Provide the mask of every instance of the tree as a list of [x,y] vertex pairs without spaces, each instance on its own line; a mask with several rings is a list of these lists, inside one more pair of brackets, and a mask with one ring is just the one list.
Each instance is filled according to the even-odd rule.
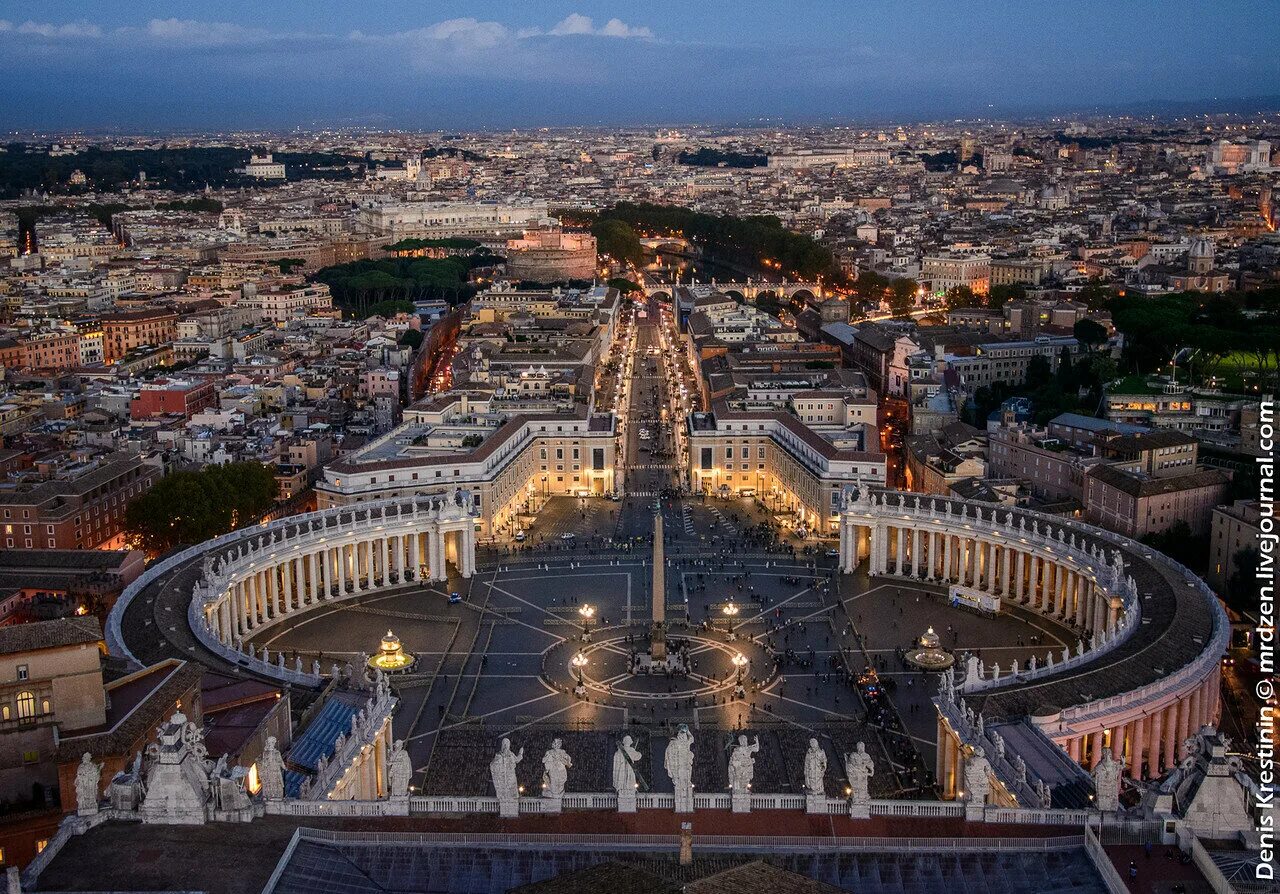
[[1073,328],[1073,333],[1078,342],[1087,349],[1091,349],[1095,347],[1106,343],[1108,336],[1106,328],[1094,320],[1084,318],[1077,321]]
[[945,305],[948,310],[982,307],[981,302],[970,287],[962,285],[958,285],[950,287],[945,294]]
[[422,331],[415,329],[406,329],[401,335],[399,339],[399,344],[407,346],[416,351],[420,346],[424,337]]
[[1099,310],[1106,309],[1116,297],[1114,291],[1109,287],[1103,284],[1099,278],[1091,278],[1081,290],[1077,298],[1092,310]]
[[1019,283],[999,284],[991,287],[988,296],[988,307],[993,310],[1001,310],[1007,302],[1025,300],[1027,294],[1026,285]]
[[1150,534],[1142,538],[1142,542],[1169,556],[1174,557],[1198,574],[1207,568],[1209,552],[1209,537],[1194,537],[1187,521],[1179,519],[1163,531]]
[[147,492],[131,502],[126,509],[126,528],[132,541],[140,547],[154,553],[165,552],[179,545],[201,542],[255,522],[277,501],[278,489],[273,468],[255,461],[218,466],[208,466],[197,472],[180,471],[163,478]]
[[1258,582],[1256,576],[1260,558],[1259,551],[1254,547],[1246,547],[1235,554],[1232,558],[1232,572],[1227,585],[1227,602],[1235,611],[1257,611]]
[[615,277],[607,280],[606,285],[611,288],[617,289],[621,294],[625,295],[642,290],[639,285],[629,279],[621,277]]
[[918,285],[912,279],[900,278],[892,281],[889,290],[889,301],[890,309],[895,317],[906,317],[914,307]]
[[1053,380],[1053,374],[1051,366],[1047,358],[1039,355],[1031,358],[1028,364],[1025,382],[1026,388],[1034,390],[1042,387]]
[[628,263],[638,266],[643,265],[643,248],[633,227],[624,221],[613,219],[597,221],[591,230],[597,241],[597,250],[600,255],[605,255],[617,262]]

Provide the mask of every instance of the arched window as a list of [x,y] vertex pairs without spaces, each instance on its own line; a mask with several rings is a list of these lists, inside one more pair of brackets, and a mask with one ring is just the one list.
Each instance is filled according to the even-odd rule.
[[23,691],[18,693],[16,698],[17,710],[17,715],[19,719],[25,719],[34,717],[36,713],[36,706],[35,697],[33,693],[29,691]]

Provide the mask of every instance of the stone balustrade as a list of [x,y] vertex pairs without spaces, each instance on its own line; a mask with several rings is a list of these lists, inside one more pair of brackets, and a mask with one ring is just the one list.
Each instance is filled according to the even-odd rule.
[[850,574],[861,561],[868,561],[870,574],[898,576],[941,585],[955,585],[1048,616],[1079,631],[1082,637],[1114,649],[1139,623],[1141,611],[1135,585],[1125,577],[1118,553],[1109,554],[1093,540],[1064,524],[1049,522],[1037,514],[1001,506],[984,506],[938,497],[861,488],[856,497],[847,497],[840,513],[840,559],[842,571]]
[[[1219,711],[1218,662],[1230,635],[1224,611],[1206,585],[1180,563],[1128,538],[1079,522],[1014,508],[862,487],[846,496],[840,511],[840,559],[846,573],[867,560],[870,573],[959,587],[1041,614],[1080,632],[1076,649],[1047,655],[1026,667],[988,668],[975,659],[970,661],[960,688],[966,694],[1044,691],[1044,705],[1060,707],[1036,712],[1035,723],[1074,759],[1088,767],[1096,765],[1105,749],[1114,749],[1134,776],[1146,776],[1181,759],[1182,743],[1200,726],[1215,723]],[[1166,628],[1148,636],[1168,636],[1181,619],[1198,617],[1200,633],[1174,645],[1183,653],[1166,673],[1118,694],[1119,674],[1111,682],[1093,677],[1103,692],[1064,688],[1058,684],[1089,674],[1128,652],[1128,645],[1148,622],[1143,603],[1159,616]],[[1145,582],[1141,590],[1133,575],[1141,573]]]
[[450,564],[464,578],[474,573],[476,540],[469,500],[461,491],[452,501],[423,497],[388,500],[296,516],[229,534],[171,556],[152,566],[125,591],[108,621],[108,638],[113,648],[132,658],[120,635],[120,621],[130,600],[162,576],[201,559],[201,570],[187,607],[189,628],[205,648],[232,664],[248,668],[260,675],[294,685],[315,686],[321,683],[322,667],[285,666],[284,656],[256,649],[249,640],[271,626],[320,605],[416,582],[446,581]]

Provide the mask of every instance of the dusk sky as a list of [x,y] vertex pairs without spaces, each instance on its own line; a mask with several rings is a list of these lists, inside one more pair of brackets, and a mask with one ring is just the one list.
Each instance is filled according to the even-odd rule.
[[867,0],[768,2],[624,2],[617,0],[446,2],[195,0],[184,2],[80,0],[76,2],[0,2],[0,128],[203,128],[367,125],[372,127],[461,128],[580,124],[857,120],[1043,114],[1158,100],[1208,100],[1280,94],[1280,7],[1272,0],[1256,2],[1126,2],[871,2]]

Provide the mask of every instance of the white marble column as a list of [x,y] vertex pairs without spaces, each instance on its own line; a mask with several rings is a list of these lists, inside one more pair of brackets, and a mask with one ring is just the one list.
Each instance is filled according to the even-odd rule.
[[951,583],[952,577],[953,541],[953,536],[949,533],[944,533],[943,570],[942,580],[947,583]]

